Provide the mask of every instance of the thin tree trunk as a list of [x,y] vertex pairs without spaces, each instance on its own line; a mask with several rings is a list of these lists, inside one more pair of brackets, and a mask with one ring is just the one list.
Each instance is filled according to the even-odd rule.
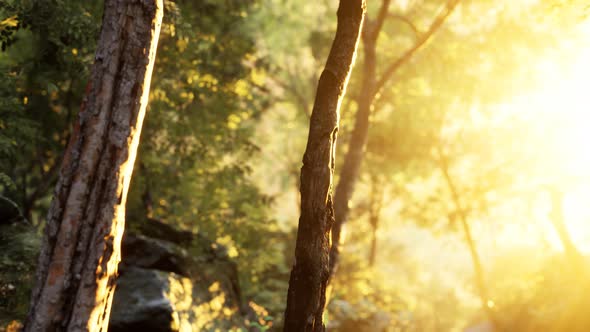
[[379,182],[379,177],[373,177],[372,181],[372,188],[370,201],[369,214],[369,221],[371,228],[371,244],[369,256],[369,267],[373,267],[375,263],[377,254],[377,237],[379,226],[380,217],[383,200],[383,196],[384,192],[383,184]]
[[375,78],[376,60],[376,36],[370,33],[372,25],[369,20],[365,24],[362,38],[364,55],[363,61],[362,74],[363,75],[361,89],[357,102],[359,108],[356,114],[355,123],[350,140],[349,145],[340,174],[339,181],[335,191],[334,202],[335,222],[332,232],[332,247],[330,251],[330,276],[334,274],[339,257],[340,247],[340,237],[343,225],[348,220],[349,210],[349,202],[352,197],[360,169],[368,136],[369,120],[373,98],[373,93],[376,80]]
[[451,177],[447,160],[440,146],[437,146],[438,158],[439,166],[448,187],[460,221],[462,226],[467,244],[472,260],[477,290],[479,295],[482,307],[488,318],[496,330],[499,327],[497,319],[488,302],[490,300],[489,293],[485,279],[485,275],[477,249],[470,228],[465,211],[462,205],[459,193]]
[[550,187],[549,189],[551,196],[552,208],[550,216],[554,228],[559,237],[570,265],[573,269],[577,269],[581,267],[580,263],[582,263],[582,256],[574,244],[567,230],[567,229],[563,212],[563,193],[555,187]]
[[326,300],[326,291],[329,275],[330,232],[334,221],[334,215],[332,199],[332,182],[335,160],[335,151],[339,117],[339,108],[353,64],[365,10],[365,0],[341,0],[338,9],[338,22],[336,34],[325,68],[320,77],[311,117],[309,134],[301,172],[301,211],[295,253],[295,260],[290,277],[284,331],[300,332],[307,331],[325,331],[322,317]]
[[375,265],[377,249],[377,232],[378,228],[375,224],[375,226],[371,225],[372,226],[371,237],[371,244],[369,258],[369,267],[373,267]]
[[110,311],[120,255],[120,244],[124,229],[125,204],[145,112],[163,10],[162,0],[105,0],[103,23],[92,72],[83,104],[63,159],[60,175],[48,216],[29,313],[25,325],[24,331],[107,331]]

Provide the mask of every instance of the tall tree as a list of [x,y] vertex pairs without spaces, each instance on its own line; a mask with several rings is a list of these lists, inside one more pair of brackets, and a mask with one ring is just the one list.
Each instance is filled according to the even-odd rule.
[[320,77],[311,118],[307,145],[304,153],[300,187],[301,197],[301,215],[299,221],[295,253],[295,262],[290,275],[284,331],[325,331],[322,317],[326,300],[326,292],[329,276],[330,233],[334,222],[334,213],[332,197],[332,180],[334,171],[336,142],[339,118],[339,109],[353,65],[365,11],[365,0],[341,0],[339,4],[337,30],[325,67]]
[[63,159],[60,175],[48,217],[29,314],[25,326],[25,331],[106,331],[114,289],[125,217],[125,204],[146,108],[151,77],[163,12],[162,0],[105,0],[103,23],[95,57],[95,61],[84,101]]
[[415,53],[419,51],[446,20],[458,4],[459,0],[449,0],[424,33],[419,34],[413,23],[404,17],[395,17],[407,23],[417,35],[413,46],[408,49],[386,67],[383,73],[378,78],[376,73],[377,61],[377,40],[386,18],[390,16],[389,11],[390,0],[383,0],[380,9],[376,18],[372,20],[368,18],[363,28],[362,39],[364,53],[362,79],[362,83],[358,97],[356,101],[358,108],[347,153],[345,156],[334,198],[335,222],[332,234],[332,241],[333,245],[330,254],[330,276],[335,272],[339,257],[339,250],[341,229],[348,219],[349,211],[349,201],[351,200],[364,156],[364,152],[368,137],[370,115],[376,99],[382,89],[389,83],[396,72],[413,57]]

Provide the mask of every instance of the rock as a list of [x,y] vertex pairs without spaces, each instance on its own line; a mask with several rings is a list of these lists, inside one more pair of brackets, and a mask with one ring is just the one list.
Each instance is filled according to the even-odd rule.
[[173,305],[169,297],[170,287],[169,273],[158,271],[131,267],[124,270],[119,277],[117,281],[117,286],[113,302],[109,327],[109,331],[114,332],[134,331],[157,332],[178,331],[178,320],[174,313]]
[[[176,331],[220,331],[245,330],[245,319],[241,311],[241,301],[237,265],[209,240],[201,236],[187,232],[178,232],[166,225],[162,227],[158,221],[151,221],[151,230],[162,229],[157,238],[136,234],[125,234],[122,245],[122,261],[111,315],[110,332],[127,331],[169,332]],[[181,249],[175,241],[191,245]],[[164,235],[170,235],[171,239],[166,239]]]
[[[245,315],[241,311],[241,302],[237,266],[220,248],[215,248],[214,243],[204,237],[188,232],[178,232],[169,226],[164,226],[154,223],[152,229],[163,229],[158,238],[129,233],[125,235],[122,246],[122,261],[111,313],[110,332],[133,331],[162,332],[185,331],[247,331]],[[27,312],[41,238],[35,228],[25,222],[0,223],[0,326],[4,326],[13,320],[23,320]],[[164,235],[172,237],[167,240]]]
[[198,261],[207,262],[212,262],[229,259],[226,248],[212,241],[202,234],[177,229],[160,220],[151,218],[138,225],[139,233],[150,238],[167,241],[181,247],[192,249],[191,256]]
[[179,230],[170,225],[169,225],[162,221],[157,219],[150,218],[143,222],[139,225],[140,231],[142,234],[152,238],[164,240],[169,241],[176,244],[180,246],[186,247],[190,246],[192,241],[193,241],[194,235],[192,232],[188,231]]
[[120,265],[127,265],[140,267],[150,269],[173,272],[181,275],[188,276],[189,257],[186,251],[167,241],[150,238],[140,235],[129,234],[124,236],[122,247],[122,254],[123,260]]
[[[191,241],[192,245],[186,249],[180,247],[169,241],[133,234],[129,234],[124,237],[122,245],[122,267],[133,266],[171,272],[197,280],[203,279],[219,281],[224,289],[231,293],[229,297],[235,300],[239,307],[241,301],[241,294],[237,266],[227,255],[220,254],[217,249],[212,248],[211,241],[195,234]],[[208,246],[210,250],[205,250]]]
[[113,305],[109,329],[110,332],[138,331],[153,332],[201,331],[237,331],[245,328],[243,319],[234,300],[218,281],[193,280],[173,273],[134,267],[127,267],[122,272],[118,280]]

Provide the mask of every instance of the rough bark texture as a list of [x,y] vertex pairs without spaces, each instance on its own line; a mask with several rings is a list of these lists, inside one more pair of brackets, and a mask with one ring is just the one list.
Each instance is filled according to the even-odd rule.
[[[445,21],[457,5],[460,0],[450,0],[443,9],[433,21],[426,32],[418,36],[415,44],[398,58],[386,67],[384,72],[378,80],[376,76],[376,67],[377,63],[376,52],[377,40],[385,19],[388,15],[389,0],[383,0],[379,13],[374,21],[367,19],[364,27],[362,40],[364,49],[363,70],[363,79],[361,87],[361,92],[357,101],[358,109],[348,151],[344,160],[334,198],[335,214],[335,223],[332,233],[332,241],[333,245],[330,254],[330,277],[335,273],[339,258],[341,229],[348,219],[350,201],[354,192],[354,187],[359,174],[364,156],[364,152],[368,136],[369,120],[375,98],[399,69],[411,59],[414,54],[420,50]],[[405,23],[409,22],[415,32],[414,26],[409,20],[402,18]]]
[[338,22],[336,34],[325,68],[320,77],[310,123],[309,135],[301,171],[301,211],[295,253],[295,259],[290,278],[284,330],[296,332],[309,331],[326,331],[322,319],[326,298],[326,291],[329,275],[330,232],[334,221],[334,215],[332,199],[332,181],[334,169],[336,141],[339,117],[339,108],[353,64],[365,10],[365,0],[341,0],[338,9]]
[[80,113],[63,159],[60,175],[48,216],[29,313],[24,331],[106,331],[120,256],[120,244],[124,229],[125,204],[145,112],[163,9],[162,0],[106,0],[101,33],[95,57],[95,62]]

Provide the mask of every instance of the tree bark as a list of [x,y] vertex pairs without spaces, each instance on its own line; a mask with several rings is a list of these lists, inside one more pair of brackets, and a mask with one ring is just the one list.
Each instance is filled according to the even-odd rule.
[[124,229],[125,204],[146,108],[151,77],[162,18],[163,9],[162,0],[105,0],[102,28],[95,57],[95,61],[83,104],[63,159],[59,178],[48,215],[31,303],[24,331],[107,331],[110,311],[120,255],[120,244]]
[[373,99],[374,88],[376,81],[375,77],[376,61],[376,35],[371,34],[373,24],[368,19],[365,23],[362,39],[364,52],[361,91],[357,100],[358,108],[355,119],[355,124],[352,133],[347,153],[341,170],[338,184],[336,188],[334,199],[335,222],[332,232],[332,247],[330,251],[330,277],[334,274],[339,257],[340,247],[340,238],[343,225],[348,219],[349,210],[349,202],[354,191],[354,187],[359,174],[361,165],[368,136],[369,122]]
[[301,211],[295,253],[295,260],[290,277],[284,331],[300,332],[305,331],[325,331],[322,317],[326,299],[326,291],[329,275],[330,232],[334,221],[334,215],[332,199],[332,182],[335,160],[335,151],[339,117],[339,109],[353,64],[365,10],[365,0],[341,0],[339,5],[337,30],[325,68],[320,77],[311,117],[309,134],[301,172]]

